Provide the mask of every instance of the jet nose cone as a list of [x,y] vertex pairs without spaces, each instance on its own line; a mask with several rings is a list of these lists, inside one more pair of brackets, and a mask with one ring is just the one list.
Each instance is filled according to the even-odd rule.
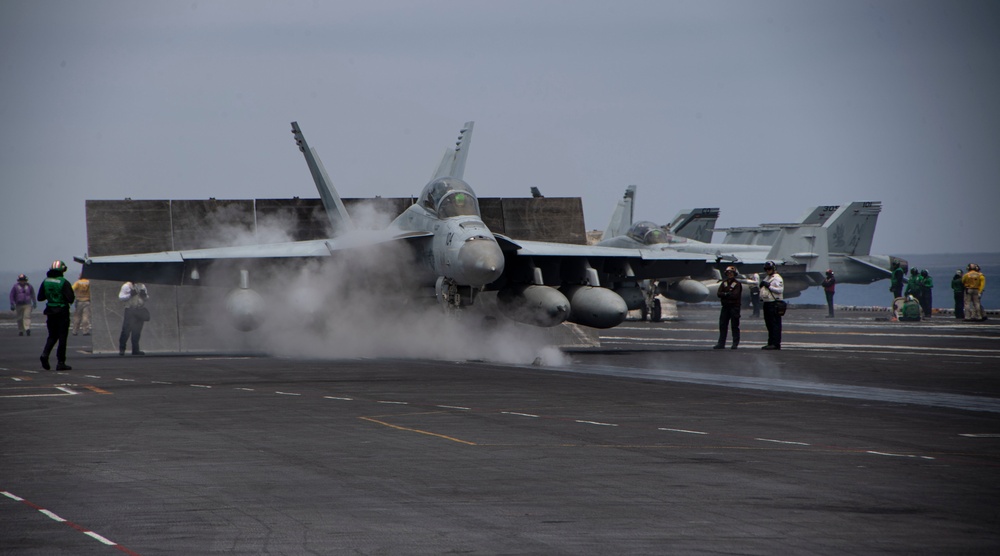
[[504,266],[504,259],[503,254],[496,242],[489,239],[475,239],[465,243],[461,248],[458,257],[462,280],[469,285],[477,287],[484,286],[497,280],[503,272]]

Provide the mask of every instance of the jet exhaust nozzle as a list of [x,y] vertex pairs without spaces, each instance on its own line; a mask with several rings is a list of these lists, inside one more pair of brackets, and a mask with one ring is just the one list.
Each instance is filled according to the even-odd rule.
[[574,323],[595,328],[612,328],[623,322],[627,315],[628,309],[625,300],[619,295],[610,289],[599,287],[578,285],[561,288],[570,303],[570,314],[567,320]]

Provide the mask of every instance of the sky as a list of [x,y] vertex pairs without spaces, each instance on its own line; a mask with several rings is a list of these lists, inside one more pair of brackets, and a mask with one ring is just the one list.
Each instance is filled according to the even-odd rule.
[[1,0],[0,5],[0,271],[41,273],[54,258],[69,260],[86,252],[85,199],[225,199],[318,197],[306,165],[292,139],[289,122],[298,121],[343,197],[417,196],[465,121],[476,121],[465,177],[480,197],[526,197],[535,185],[548,197],[582,197],[587,229],[604,229],[627,184],[638,185],[637,219],[668,223],[681,208],[721,207],[720,227],[796,221],[810,206],[882,201],[873,254],[999,252],[1000,181],[1000,3],[993,1],[846,0],[548,1],[221,1]]

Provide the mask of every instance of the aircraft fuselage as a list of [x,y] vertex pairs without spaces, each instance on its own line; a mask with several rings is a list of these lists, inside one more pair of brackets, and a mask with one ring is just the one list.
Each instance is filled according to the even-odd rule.
[[413,242],[418,262],[428,277],[444,277],[460,285],[480,288],[497,280],[503,272],[504,264],[503,254],[492,233],[478,216],[462,216],[440,219],[419,205],[413,205],[392,223],[392,227],[404,231],[427,232],[433,234],[427,241]]

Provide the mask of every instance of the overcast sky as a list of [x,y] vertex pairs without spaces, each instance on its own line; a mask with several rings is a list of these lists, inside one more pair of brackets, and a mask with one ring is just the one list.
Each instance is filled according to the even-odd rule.
[[481,197],[525,197],[535,185],[547,196],[582,196],[587,229],[604,229],[626,185],[638,184],[637,218],[667,223],[682,207],[722,207],[719,227],[794,221],[809,207],[870,199],[884,202],[872,252],[883,254],[999,251],[997,213],[1000,208],[1000,3],[993,1],[585,1],[199,2],[0,0],[0,232],[0,270],[40,273],[54,257],[68,260],[86,251],[85,199],[317,198],[308,170],[291,137],[289,122],[297,119],[344,197],[417,195],[465,120],[477,122],[465,178]]

